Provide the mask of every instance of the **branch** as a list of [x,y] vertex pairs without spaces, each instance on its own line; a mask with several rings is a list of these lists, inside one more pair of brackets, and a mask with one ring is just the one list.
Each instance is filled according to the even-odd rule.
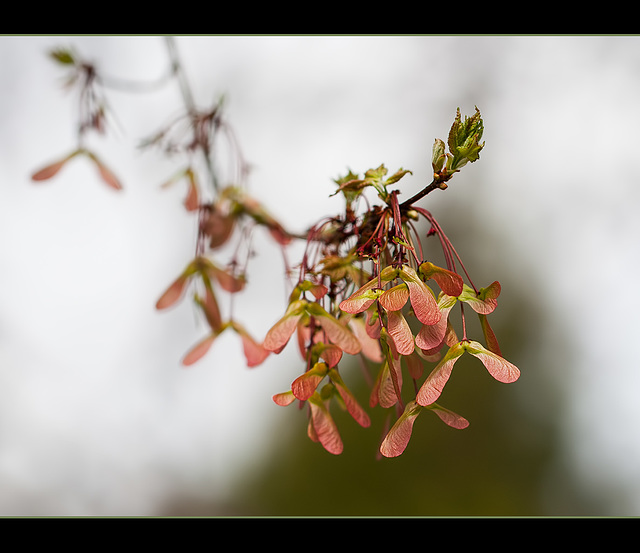
[[[173,36],[166,36],[165,39],[173,70],[178,80],[183,100],[189,115],[192,119],[196,119],[198,114],[191,90],[179,58],[175,42]],[[218,180],[209,151],[199,143],[205,162],[205,164],[215,191],[218,192],[219,188]]]
[[446,189],[447,187],[446,181],[450,179],[452,175],[448,175],[436,174],[434,180],[427,186],[419,192],[407,200],[401,203],[399,206],[401,210],[406,210],[411,208],[413,204],[431,192],[436,189]]

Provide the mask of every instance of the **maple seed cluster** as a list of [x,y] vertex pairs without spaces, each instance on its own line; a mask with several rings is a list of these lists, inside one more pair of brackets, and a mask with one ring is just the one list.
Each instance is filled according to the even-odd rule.
[[[449,153],[442,140],[436,140],[432,153],[433,182],[404,203],[398,203],[398,190],[388,189],[411,171],[400,170],[388,177],[384,166],[369,170],[361,178],[351,173],[335,181],[346,202],[345,213],[313,228],[308,232],[306,253],[300,267],[299,281],[290,297],[286,312],[268,332],[262,345],[269,352],[280,353],[295,333],[300,353],[306,363],[304,373],[294,380],[290,390],[274,395],[277,405],[287,406],[297,401],[309,407],[308,436],[334,455],[343,452],[343,443],[330,409],[334,402],[344,409],[363,427],[370,426],[370,417],[346,385],[339,368],[343,354],[360,355],[365,363],[373,363],[377,373],[369,398],[369,407],[388,408],[395,421],[381,441],[380,452],[384,457],[396,457],[403,453],[408,445],[417,415],[426,410],[431,411],[450,427],[462,429],[470,425],[465,418],[437,403],[457,361],[465,352],[479,359],[492,377],[505,384],[518,380],[520,370],[503,358],[487,317],[496,309],[501,287],[497,281],[484,288],[475,288],[453,246],[432,214],[415,203],[433,190],[447,188],[447,183],[463,166],[479,158],[483,125],[478,109],[475,115],[462,121],[459,109],[448,137]],[[428,236],[438,236],[447,267],[440,267],[425,259],[415,223],[422,218],[431,224]],[[468,306],[479,318],[485,345],[467,337],[464,306]],[[364,191],[373,188],[382,202],[357,216],[357,205]],[[456,305],[461,310],[462,336],[457,336],[451,316]],[[403,384],[407,377],[414,381],[415,395],[405,402]],[[433,367],[424,379],[425,366],[434,363]]]
[[[415,204],[433,190],[447,188],[447,183],[466,163],[476,161],[481,148],[482,124],[479,111],[462,122],[459,110],[448,137],[449,153],[440,139],[434,143],[432,158],[434,181],[403,204],[398,201],[399,190],[389,190],[411,171],[401,170],[388,176],[384,165],[366,172],[362,178],[350,172],[335,182],[346,203],[344,213],[311,227],[306,236],[306,249],[284,314],[270,329],[260,344],[234,319],[223,320],[214,287],[232,294],[242,291],[246,283],[243,271],[238,274],[236,262],[222,268],[206,256],[230,241],[236,229],[248,223],[265,227],[283,249],[294,238],[254,199],[233,185],[221,190],[214,202],[202,202],[194,172],[187,170],[169,181],[185,177],[190,185],[184,207],[200,216],[197,254],[156,303],[159,310],[177,304],[190,284],[199,289],[193,296],[209,327],[209,333],[187,352],[181,363],[187,367],[202,359],[222,332],[229,329],[240,335],[248,367],[258,366],[271,354],[281,353],[294,335],[305,368],[287,391],[273,395],[274,403],[285,407],[297,401],[308,411],[307,435],[333,455],[343,453],[343,443],[331,411],[334,404],[347,411],[361,427],[370,427],[371,418],[344,381],[340,365],[344,355],[360,356],[366,368],[377,371],[369,398],[369,407],[386,408],[395,420],[381,441],[380,453],[387,458],[401,455],[408,445],[417,416],[427,409],[452,428],[463,429],[470,423],[438,402],[456,362],[465,352],[477,358],[497,381],[509,383],[518,379],[520,370],[504,359],[487,317],[496,309],[501,287],[497,281],[484,288],[475,287],[448,237],[430,212]],[[426,236],[437,238],[444,255],[446,268],[426,260],[416,223],[422,219],[431,225]],[[479,318],[485,344],[467,338],[464,308],[466,304]],[[457,336],[451,316],[456,306],[461,310],[462,337]],[[365,191],[373,189],[383,205],[373,205],[363,200]],[[414,382],[412,398],[404,399],[407,378]],[[357,213],[361,203],[367,206],[363,213]],[[424,378],[425,366],[434,365]]]
[[[284,248],[295,238],[257,201],[246,193],[241,184],[247,171],[218,102],[209,110],[198,111],[185,100],[187,112],[142,144],[159,147],[167,154],[184,153],[189,163],[168,179],[163,186],[186,180],[187,192],[183,206],[198,217],[198,236],[195,255],[157,301],[156,308],[162,311],[177,304],[192,287],[194,301],[207,323],[208,331],[186,354],[181,363],[188,367],[202,359],[222,332],[229,330],[239,335],[248,367],[258,367],[269,355],[281,353],[294,335],[305,367],[287,391],[273,395],[274,403],[285,407],[297,401],[308,410],[307,434],[331,454],[341,454],[344,445],[331,412],[333,404],[347,411],[361,427],[370,427],[371,418],[344,381],[342,356],[359,356],[366,370],[375,370],[368,406],[388,409],[390,429],[382,436],[379,451],[385,458],[402,455],[409,443],[415,421],[423,411],[431,411],[451,428],[466,429],[469,421],[438,403],[458,359],[466,353],[478,359],[495,380],[508,384],[519,379],[519,369],[504,359],[487,317],[496,309],[501,287],[497,280],[484,288],[475,286],[455,249],[432,213],[416,204],[434,190],[445,190],[451,178],[469,163],[477,162],[482,147],[483,122],[478,108],[473,116],[462,119],[459,108],[446,142],[436,138],[432,151],[433,178],[430,184],[401,204],[396,186],[410,171],[401,169],[390,176],[384,166],[366,171],[362,177],[351,172],[335,182],[346,203],[343,213],[310,227],[306,235],[306,247],[284,315],[274,324],[260,343],[231,314],[223,317],[218,298],[220,290],[233,295],[245,289],[247,271],[236,255],[224,266],[211,258],[236,235],[245,240],[256,226],[266,229],[279,247]],[[35,182],[50,180],[71,160],[83,157],[93,162],[106,185],[117,190],[123,189],[119,181],[95,153],[85,146],[88,131],[104,133],[107,112],[101,82],[93,65],[84,61],[72,50],[60,49],[51,52],[52,59],[69,71],[67,85],[79,88],[78,144],[70,153],[31,175]],[[239,160],[237,184],[221,187],[212,162],[213,145],[221,132]],[[436,238],[444,258],[444,268],[428,260],[417,228],[420,220],[429,224],[428,238]],[[210,201],[205,200],[192,154],[201,153],[216,196]],[[465,306],[479,318],[484,344],[467,336]],[[381,202],[373,205],[365,193],[373,191]],[[458,334],[451,315],[458,310],[460,315]],[[172,75],[179,77],[177,58],[172,58]],[[414,386],[402,386],[409,378]]]

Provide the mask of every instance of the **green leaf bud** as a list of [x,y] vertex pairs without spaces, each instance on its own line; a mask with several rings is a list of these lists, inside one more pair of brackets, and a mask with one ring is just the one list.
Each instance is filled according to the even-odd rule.
[[445,161],[446,161],[445,144],[441,139],[436,139],[432,151],[432,165],[434,173],[439,173],[443,169]]
[[49,52],[50,57],[59,63],[65,65],[72,65],[76,64],[76,59],[71,51],[66,49],[56,49]]
[[479,153],[484,146],[484,143],[479,143],[483,133],[483,122],[478,108],[476,106],[476,113],[471,117],[465,116],[464,123],[461,119],[461,115],[458,107],[456,117],[449,133],[448,140],[448,145],[452,156],[448,158],[446,167],[448,172],[453,172],[458,170],[469,162],[473,162],[479,159]]

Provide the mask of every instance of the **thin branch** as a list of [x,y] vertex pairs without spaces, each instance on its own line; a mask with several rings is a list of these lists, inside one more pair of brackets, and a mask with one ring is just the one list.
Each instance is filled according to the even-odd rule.
[[400,209],[405,210],[411,208],[413,204],[431,192],[437,189],[446,189],[447,187],[446,181],[450,179],[453,176],[451,175],[442,176],[438,175],[431,183],[419,192],[407,200],[400,204]]
[[175,42],[174,37],[170,36],[166,36],[165,39],[172,67],[172,71],[177,77],[184,102],[188,112],[191,114],[196,114],[196,108],[192,93],[177,52],[177,48]]
[[[184,104],[190,117],[194,120],[198,117],[198,113],[190,86],[187,79],[182,65],[180,61],[176,45],[173,36],[166,36],[165,40],[173,71],[177,77]],[[200,148],[204,158],[205,164],[215,191],[219,192],[219,185],[218,180],[209,151],[200,144]]]

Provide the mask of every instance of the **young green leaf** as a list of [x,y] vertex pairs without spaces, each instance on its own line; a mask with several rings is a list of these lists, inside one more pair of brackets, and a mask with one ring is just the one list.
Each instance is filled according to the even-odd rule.
[[392,175],[387,178],[385,182],[385,185],[389,185],[394,184],[397,182],[407,174],[411,174],[413,173],[409,170],[405,170],[401,168]]
[[434,174],[441,172],[443,168],[447,157],[445,151],[445,143],[440,139],[435,139],[435,142],[432,148],[432,166]]
[[50,50],[49,55],[50,57],[57,62],[63,65],[76,65],[76,57],[73,52],[69,49],[61,48]]
[[476,112],[471,118],[465,116],[464,123],[461,119],[461,115],[458,107],[456,117],[449,133],[448,140],[449,148],[452,156],[447,159],[447,171],[451,173],[456,171],[463,167],[468,162],[473,162],[479,159],[479,154],[485,144],[479,142],[482,137],[483,131],[483,122],[477,107]]

